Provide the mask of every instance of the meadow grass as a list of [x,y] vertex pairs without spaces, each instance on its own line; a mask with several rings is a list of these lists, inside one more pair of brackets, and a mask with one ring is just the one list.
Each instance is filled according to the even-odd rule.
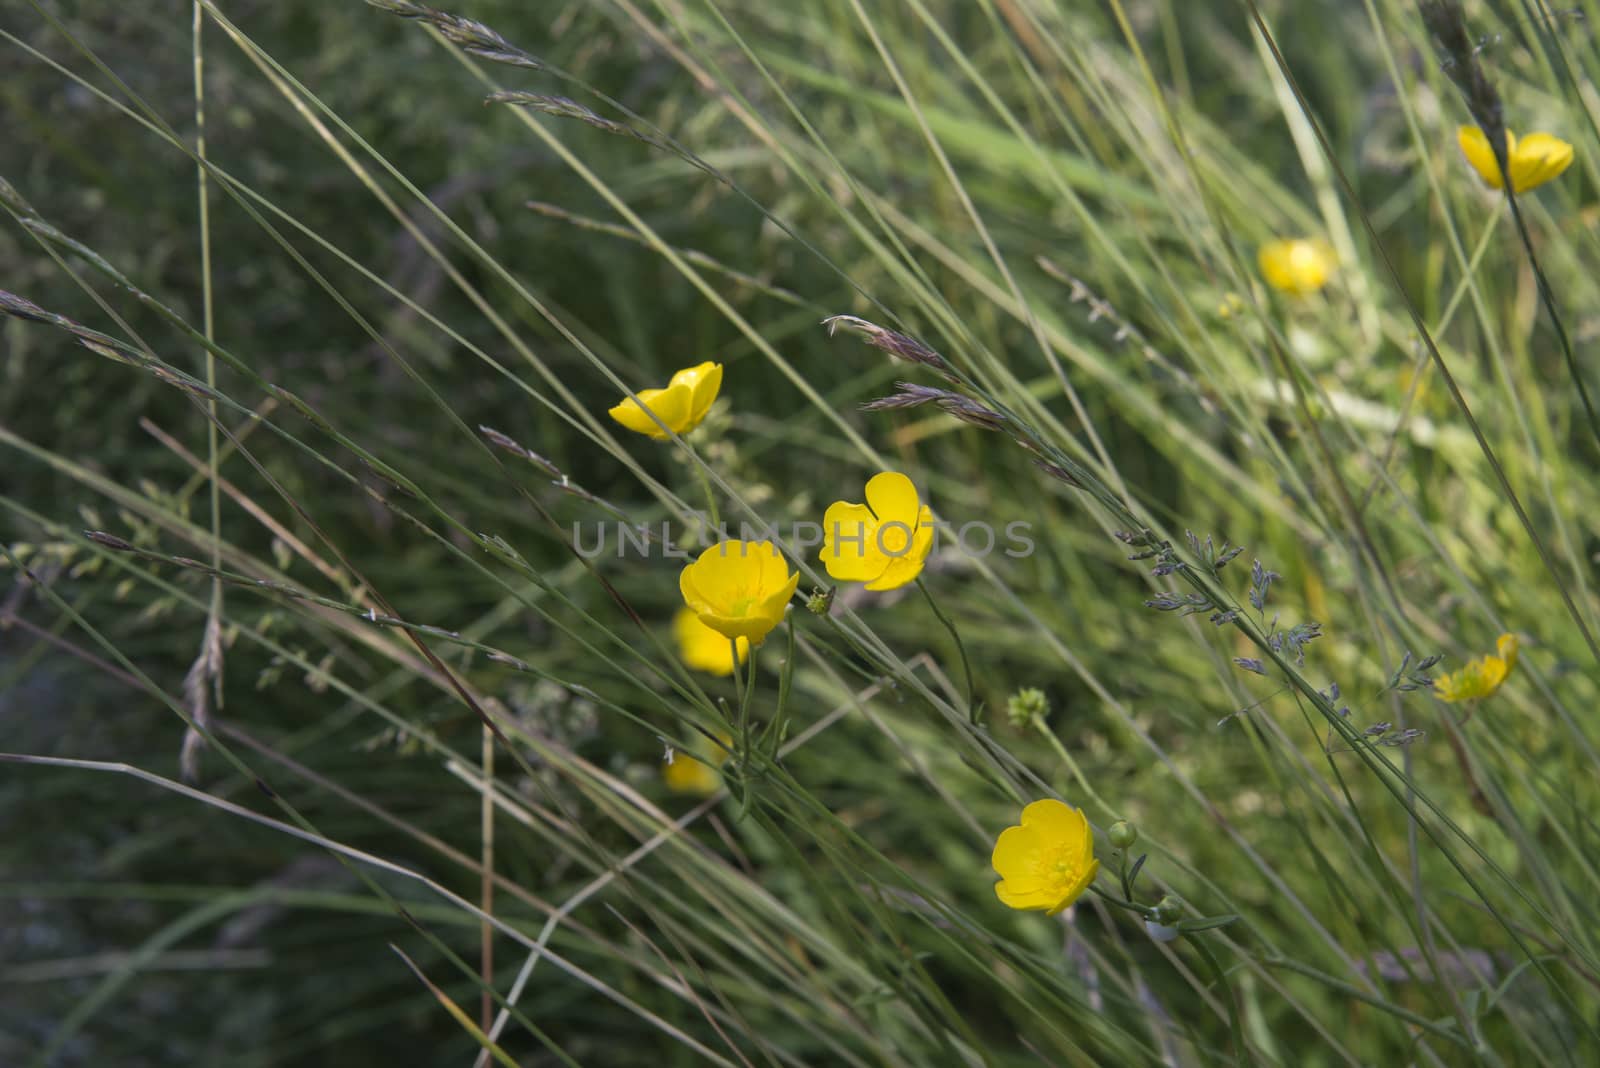
[[[0,812],[0,1064],[541,1064],[596,1065],[1591,1064],[1599,1049],[1597,686],[1595,346],[1598,4],[1116,0],[633,0],[324,4],[64,5],[18,0],[0,12],[7,139],[0,146],[0,353]],[[912,586],[881,593],[833,579],[813,546],[786,545],[800,587],[784,619],[731,675],[695,670],[675,637],[679,569],[711,539],[706,520],[791,533],[886,470],[905,472],[947,530]],[[1081,809],[1094,829],[1098,879],[1059,915],[1004,906],[990,852],[1026,804],[1049,797]],[[1571,169],[1513,198],[1485,187],[1456,146],[1459,125],[1568,140]],[[606,412],[705,360],[723,364],[721,395],[701,424],[653,441]],[[1264,280],[1257,250],[1298,237],[1320,243],[1329,278],[1294,294]],[[1521,652],[1479,700],[1444,702],[1433,684],[1496,651],[1505,634]],[[1026,524],[1028,552],[967,552],[950,531]]]

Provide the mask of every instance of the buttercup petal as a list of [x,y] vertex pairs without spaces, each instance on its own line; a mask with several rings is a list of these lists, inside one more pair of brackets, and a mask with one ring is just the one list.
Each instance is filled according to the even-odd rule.
[[1505,661],[1508,674],[1515,666],[1519,657],[1520,644],[1518,638],[1513,634],[1507,633],[1500,636],[1497,641],[1497,649],[1501,658]]
[[675,753],[671,763],[662,765],[662,777],[669,790],[675,793],[708,796],[716,791],[721,785],[721,774],[707,764],[685,753]]
[[680,592],[688,608],[698,615],[705,615],[713,610],[711,603],[696,585],[695,572],[695,564],[692,563],[681,569],[679,578]]
[[1528,135],[1517,144],[1511,163],[1514,190],[1519,193],[1529,191],[1557,177],[1569,167],[1573,159],[1573,145],[1550,134],[1537,132]]
[[[891,556],[887,568],[875,579],[867,583],[865,588],[874,591],[892,590],[910,583],[921,573],[932,546],[935,534],[931,509],[923,505],[909,550],[897,556]],[[902,533],[897,529],[890,532],[885,540],[890,542],[890,549],[899,548],[893,537]]]
[[1273,288],[1282,290],[1294,283],[1287,269],[1285,242],[1274,241],[1263,245],[1258,250],[1258,266],[1264,278]]
[[1005,829],[998,837],[991,856],[991,866],[1008,881],[1024,882],[1037,879],[1033,874],[1042,845],[1038,833],[1033,827],[1013,826]]
[[1469,662],[1456,671],[1442,676],[1435,681],[1435,690],[1442,700],[1452,703],[1478,699],[1488,696],[1490,691],[1488,686],[1483,662],[1479,659]]
[[1069,855],[1072,863],[1079,865],[1091,862],[1093,858],[1093,835],[1085,815],[1081,809],[1077,808],[1069,841]]
[[[676,433],[687,428],[692,393],[687,386],[670,386],[664,389],[648,389],[637,392],[638,399],[669,428]],[[614,420],[628,429],[659,439],[664,439],[668,436],[631,396],[610,409],[609,413]]]
[[1047,889],[1018,892],[1012,889],[1006,880],[995,883],[995,892],[1001,902],[1011,908],[1020,910],[1043,911],[1050,909],[1057,899],[1057,895]]
[[790,573],[787,562],[776,546],[770,540],[757,543],[749,543],[753,558],[759,565],[759,589],[762,594],[767,594],[785,585],[789,581]]
[[[1458,128],[1458,143],[1467,161],[1490,188],[1502,189],[1502,178],[1499,166],[1486,134],[1477,126],[1464,125]],[[1508,149],[1507,154],[1508,160],[1513,156],[1516,138],[1506,130]]]
[[[716,676],[726,676],[732,673],[734,665],[733,655],[728,638],[702,623],[693,608],[683,607],[675,614],[673,622],[674,635],[683,661],[690,667]],[[748,639],[739,639],[738,644],[738,659],[741,664],[748,658],[750,645]]]
[[1325,285],[1329,276],[1333,259],[1331,251],[1319,243],[1312,241],[1301,241],[1295,243],[1289,254],[1290,265],[1302,289],[1309,291],[1319,290]]
[[866,505],[839,501],[827,507],[823,521],[824,544],[820,556],[830,577],[842,581],[868,581],[882,575],[891,560],[877,546],[878,522]]
[[701,422],[719,393],[723,375],[723,365],[708,360],[693,367],[682,369],[673,375],[669,385],[684,385],[691,391],[691,400],[687,425],[692,428]]
[[1543,161],[1541,157],[1520,155],[1510,159],[1513,188],[1519,194],[1527,192],[1543,183]]
[[1258,264],[1265,280],[1274,288],[1292,295],[1305,295],[1318,291],[1327,283],[1334,265],[1333,252],[1322,241],[1311,239],[1274,240],[1262,246],[1258,252]]
[[1063,838],[1081,834],[1086,827],[1086,821],[1080,811],[1056,799],[1042,799],[1029,804],[1022,810],[1021,825],[1034,828],[1043,836],[1049,838]]
[[[867,483],[865,489],[866,503],[880,523],[898,522],[909,528],[915,528],[919,513],[919,500],[915,486],[907,476],[898,472],[886,471],[873,476]],[[891,548],[904,543],[893,543]]]
[[744,542],[728,541],[707,546],[695,560],[684,568],[680,574],[680,589],[689,605],[702,615],[730,607],[735,601],[753,596],[746,588],[750,584],[741,564]]
[[773,627],[781,622],[789,602],[797,589],[800,576],[797,572],[789,576],[788,580],[761,601],[757,610],[759,615],[770,620]]
[[714,584],[708,581],[710,570],[701,566],[701,557],[683,567],[680,572],[680,591],[684,597],[685,603],[699,614],[704,614],[714,608],[722,599]]
[[1505,661],[1497,656],[1487,656],[1482,659],[1480,673],[1483,696],[1490,696],[1499,689],[1508,675],[1509,669]]
[[693,584],[708,603],[721,609],[730,609],[738,601],[752,602],[759,594],[760,564],[756,561],[752,548],[754,544],[736,540],[727,540],[708,546],[692,565],[694,572]]
[[760,645],[775,625],[775,620],[756,615],[747,615],[735,617],[712,613],[699,613],[699,620],[710,628],[730,639],[747,639],[751,645]]

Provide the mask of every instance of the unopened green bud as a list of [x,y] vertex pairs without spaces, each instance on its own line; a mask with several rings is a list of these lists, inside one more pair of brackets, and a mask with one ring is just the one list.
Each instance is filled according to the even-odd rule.
[[1138,839],[1138,831],[1137,827],[1125,820],[1119,820],[1109,828],[1109,840],[1114,847],[1125,850],[1132,846]]
[[1007,707],[1008,718],[1015,727],[1025,728],[1036,723],[1043,723],[1050,713],[1049,702],[1043,691],[1032,687],[1019,690],[1008,698]]
[[836,589],[831,587],[826,589],[818,588],[814,589],[809,596],[806,605],[807,610],[818,616],[824,616],[829,613]]
[[1154,908],[1154,918],[1159,924],[1170,925],[1174,923],[1181,917],[1183,909],[1180,901],[1170,894],[1163,897]]

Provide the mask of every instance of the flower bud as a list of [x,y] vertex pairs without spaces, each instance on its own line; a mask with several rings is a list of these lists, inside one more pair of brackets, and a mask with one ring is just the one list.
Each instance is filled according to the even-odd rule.
[[1007,699],[1007,713],[1012,725],[1020,729],[1028,727],[1036,723],[1041,723],[1051,714],[1048,700],[1041,690],[1032,687],[1019,690]]
[[1119,820],[1110,827],[1108,836],[1111,843],[1116,848],[1125,850],[1132,846],[1138,839],[1138,831],[1137,827],[1125,820]]
[[1153,916],[1156,922],[1162,925],[1171,925],[1181,917],[1183,909],[1180,901],[1170,894],[1163,897],[1159,903],[1155,906]]

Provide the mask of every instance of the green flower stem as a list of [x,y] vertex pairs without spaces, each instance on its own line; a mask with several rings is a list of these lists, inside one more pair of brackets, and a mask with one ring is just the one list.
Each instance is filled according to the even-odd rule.
[[[1535,277],[1538,294],[1556,332],[1569,375],[1579,396],[1589,429],[1597,444],[1600,444],[1600,417],[1597,413],[1583,374],[1578,364],[1564,323],[1556,304],[1552,288],[1544,272],[1522,213],[1512,182],[1505,181],[1504,190],[1518,234]],[[1502,174],[1510,173],[1503,169]]]
[[713,490],[703,464],[697,457],[691,457],[691,464],[695,475],[705,497],[713,529],[721,530],[720,514]]
[[[748,730],[749,717],[756,678],[756,663],[759,646],[752,644],[747,662],[748,670],[744,691],[741,699],[740,712],[741,726]],[[735,640],[734,646],[737,655],[737,644]]]
[[1117,897],[1103,890],[1092,883],[1087,889],[1108,904],[1137,914],[1146,919],[1150,919],[1152,910],[1148,907],[1138,904],[1132,901]]
[[1109,816],[1109,823],[1123,818],[1118,811],[1097,794],[1072,756],[1044,719],[1036,716],[1032,721],[1032,725],[1048,742],[1064,764],[1080,789],[1089,798],[1104,812]]
[[785,626],[787,641],[787,648],[780,672],[778,692],[772,727],[778,732],[774,747],[774,753],[777,746],[782,744],[783,725],[791,686],[796,646],[796,636],[792,611],[785,617]]
[[934,613],[950,634],[959,652],[965,679],[966,699],[970,721],[976,726],[978,721],[978,710],[974,702],[974,680],[965,648],[955,625],[940,608],[927,586],[920,576],[915,580],[917,587],[921,590]]
[[757,646],[752,645],[747,663],[748,672],[741,672],[739,664],[737,639],[729,639],[733,670],[732,675],[736,693],[740,694],[739,707],[733,724],[736,735],[734,749],[739,768],[740,802],[736,820],[741,821],[748,811],[752,800],[752,786],[750,770],[753,763],[750,730],[750,710],[755,686]]
[[733,658],[733,678],[736,692],[740,693],[740,699],[737,720],[734,725],[738,733],[739,747],[742,762],[746,761],[749,750],[749,714],[755,682],[755,667],[757,648],[752,645],[747,663],[748,672],[740,671],[738,652],[738,644],[736,639],[730,639],[730,652]]
[[1225,974],[1216,958],[1202,938],[1189,935],[1186,939],[1208,966],[1214,977],[1226,1002],[1233,1039],[1236,1064],[1243,1066],[1249,1063],[1246,1046],[1246,1040],[1238,1013],[1237,1002]]

